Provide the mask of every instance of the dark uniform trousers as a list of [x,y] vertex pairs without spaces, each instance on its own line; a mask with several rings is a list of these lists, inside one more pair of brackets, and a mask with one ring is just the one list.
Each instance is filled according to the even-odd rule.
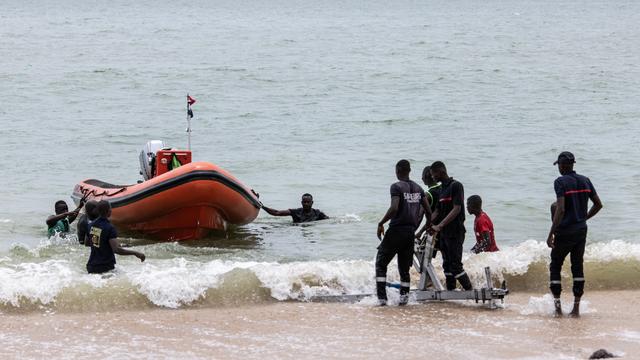
[[375,266],[376,274],[376,283],[378,299],[387,299],[386,288],[386,277],[388,265],[397,253],[398,258],[398,268],[401,281],[400,294],[404,295],[409,293],[410,285],[410,268],[413,262],[414,240],[414,229],[407,227],[390,227],[387,231],[381,243],[378,247]]
[[562,291],[561,280],[561,271],[566,256],[570,254],[571,266],[571,270],[573,278],[573,293],[575,297],[581,297],[584,292],[584,287],[585,281],[583,269],[583,259],[586,241],[587,228],[578,230],[566,232],[556,232],[554,246],[551,252],[550,275],[550,290],[554,296],[559,297]]
[[443,259],[443,268],[446,280],[446,286],[447,290],[454,290],[456,286],[456,280],[460,282],[461,286],[466,290],[472,290],[472,285],[470,279],[464,270],[462,260],[463,246],[465,235],[464,231],[454,235],[445,235],[441,233],[439,236],[439,244]]

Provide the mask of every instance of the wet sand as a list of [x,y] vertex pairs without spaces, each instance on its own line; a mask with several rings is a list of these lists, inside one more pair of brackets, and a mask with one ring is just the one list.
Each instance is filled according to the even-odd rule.
[[[437,351],[439,359],[586,359],[596,349],[605,348],[624,358],[635,359],[640,358],[640,291],[587,292],[585,312],[580,319],[551,317],[552,300],[539,294],[522,293],[510,295],[504,309],[490,310],[470,302],[411,304],[405,307],[373,307],[366,300],[359,304],[282,302],[245,306],[171,310],[159,309],[81,313],[30,313],[0,315],[0,359],[22,358],[180,358],[253,359],[272,358],[293,359],[348,358],[402,359],[432,358]],[[563,299],[568,306],[572,300],[566,295]]]

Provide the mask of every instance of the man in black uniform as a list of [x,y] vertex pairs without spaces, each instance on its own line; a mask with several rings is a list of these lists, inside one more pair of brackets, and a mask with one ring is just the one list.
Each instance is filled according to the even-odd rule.
[[330,218],[321,211],[317,209],[312,209],[313,202],[313,198],[311,194],[306,193],[302,195],[301,202],[302,208],[283,210],[277,210],[264,206],[262,207],[265,211],[271,215],[276,216],[291,216],[294,223],[310,222],[314,221],[327,219]]
[[139,252],[122,248],[117,239],[117,232],[109,220],[111,213],[111,207],[109,202],[105,200],[100,200],[97,205],[97,211],[100,217],[91,223],[87,239],[89,241],[88,246],[91,246],[91,252],[88,262],[86,266],[88,273],[103,273],[114,269],[116,262],[114,254],[123,255],[132,255],[137,257],[143,262],[145,259],[145,255]]
[[[410,286],[410,275],[409,271],[413,261],[414,239],[414,234],[421,221],[422,214],[425,214],[427,223],[430,224],[431,211],[424,192],[420,186],[409,179],[410,163],[406,160],[400,160],[396,165],[396,176],[399,181],[390,186],[391,205],[382,219],[378,224],[377,233],[378,238],[382,241],[378,247],[376,259],[376,282],[379,305],[386,305],[387,300],[386,287],[386,280],[387,266],[396,254],[398,255],[398,265],[401,281],[399,305],[407,305]],[[384,224],[391,219],[386,235],[384,229]]]
[[442,187],[437,207],[432,217],[439,220],[433,225],[431,229],[434,234],[438,234],[440,248],[443,258],[443,268],[446,279],[446,284],[447,290],[454,290],[456,286],[456,280],[460,283],[465,290],[472,290],[472,285],[470,280],[463,268],[462,260],[463,246],[466,230],[464,226],[465,214],[463,209],[464,203],[464,189],[461,183],[448,176],[445,164],[440,161],[436,161],[431,166],[431,174],[434,180],[441,182]]
[[[553,220],[547,241],[548,246],[552,248],[550,268],[550,289],[554,297],[556,316],[562,316],[562,311],[560,298],[561,292],[561,269],[566,256],[570,254],[573,283],[574,305],[570,315],[575,317],[579,317],[579,306],[584,289],[583,257],[586,243],[587,225],[586,221],[598,213],[602,207],[601,201],[589,178],[578,174],[573,170],[575,158],[571,152],[562,152],[555,163],[561,175],[555,180],[554,184],[557,200],[552,208]],[[589,199],[593,202],[593,206],[587,211]]]

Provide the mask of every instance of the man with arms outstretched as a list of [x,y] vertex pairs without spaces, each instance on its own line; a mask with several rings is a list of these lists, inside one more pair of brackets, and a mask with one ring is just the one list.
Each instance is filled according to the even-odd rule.
[[268,213],[273,216],[291,216],[294,223],[299,223],[315,221],[328,219],[329,217],[319,210],[313,208],[313,198],[311,194],[307,193],[302,195],[301,202],[302,207],[300,208],[283,210],[277,210],[264,206],[261,208]]

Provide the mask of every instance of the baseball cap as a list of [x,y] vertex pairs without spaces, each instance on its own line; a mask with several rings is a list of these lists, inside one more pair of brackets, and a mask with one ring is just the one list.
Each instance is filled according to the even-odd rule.
[[575,159],[574,155],[570,152],[566,151],[559,153],[557,160],[554,163],[554,165],[557,165],[559,163],[575,163]]

